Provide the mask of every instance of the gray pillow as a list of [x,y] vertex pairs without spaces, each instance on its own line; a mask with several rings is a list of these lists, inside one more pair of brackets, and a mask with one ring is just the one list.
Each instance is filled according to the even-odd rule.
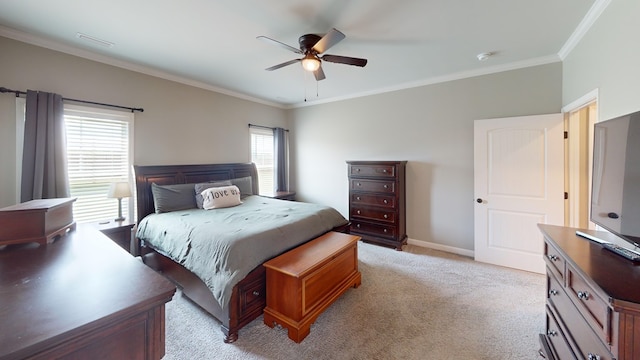
[[201,194],[204,190],[209,188],[216,187],[228,186],[232,185],[231,180],[225,180],[221,181],[218,181],[206,183],[199,183],[195,184],[195,198],[197,207],[202,209],[204,200]]
[[237,178],[233,179],[230,180],[232,185],[236,185],[239,189],[241,194],[241,198],[247,197],[248,196],[253,195],[252,179],[249,175],[248,177]]
[[193,183],[189,184],[159,185],[152,183],[152,192],[154,203],[156,213],[161,213],[196,208],[194,185]]

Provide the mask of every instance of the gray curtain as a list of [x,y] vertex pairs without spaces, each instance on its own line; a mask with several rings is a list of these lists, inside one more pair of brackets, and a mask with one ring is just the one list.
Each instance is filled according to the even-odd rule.
[[285,129],[281,128],[274,128],[274,145],[275,149],[274,174],[275,191],[288,191],[288,178],[287,174],[288,172],[287,149],[287,133]]
[[66,139],[62,95],[28,90],[27,92],[21,183],[21,202],[37,199],[57,198],[70,196],[67,170],[66,147]]

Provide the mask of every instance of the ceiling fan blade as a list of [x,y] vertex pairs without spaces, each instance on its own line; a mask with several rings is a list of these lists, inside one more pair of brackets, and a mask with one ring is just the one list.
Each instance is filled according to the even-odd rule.
[[295,53],[302,54],[304,53],[299,49],[295,48],[291,46],[276,40],[270,38],[265,36],[257,36],[256,39],[264,41],[268,43],[275,44]]
[[314,70],[314,75],[317,81],[320,81],[325,79],[326,78],[322,68],[321,65],[315,72]]
[[322,60],[330,62],[343,64],[352,65],[356,66],[363,67],[367,64],[367,59],[358,58],[342,56],[328,54],[321,57]]
[[271,71],[287,66],[301,61],[301,59],[295,59],[270,67],[264,70]]
[[341,32],[334,28],[330,32],[325,35],[313,46],[312,50],[319,54],[323,53],[327,50],[341,41],[345,38],[345,35]]

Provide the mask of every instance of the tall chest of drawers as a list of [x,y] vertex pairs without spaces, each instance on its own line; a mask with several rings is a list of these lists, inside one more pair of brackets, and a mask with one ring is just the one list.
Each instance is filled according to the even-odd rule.
[[[544,255],[547,266],[546,323],[546,333],[540,335],[541,345],[541,352],[545,358],[559,360],[571,359],[600,360],[633,360],[640,359],[640,277],[640,267],[632,262],[605,249],[599,244],[576,235],[576,229],[566,227],[549,225],[539,225],[545,239]],[[612,234],[587,230],[580,230],[610,242]]]
[[397,250],[402,250],[402,245],[407,243],[406,226],[406,192],[405,177],[407,161],[347,161],[349,182],[349,216],[351,224],[351,233],[361,236],[362,240],[381,245],[393,247]]

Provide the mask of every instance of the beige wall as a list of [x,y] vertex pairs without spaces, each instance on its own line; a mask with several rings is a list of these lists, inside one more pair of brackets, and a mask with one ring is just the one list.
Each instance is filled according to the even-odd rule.
[[467,250],[473,250],[473,211],[474,205],[473,182],[473,122],[480,119],[561,112],[562,64],[556,63],[388,93],[327,104],[300,108],[291,110],[294,163],[296,167],[295,181],[299,199],[331,205],[348,217],[348,188],[345,160],[408,160],[407,173],[407,230],[409,238]]
[[603,120],[628,113],[640,110],[640,48],[639,44],[640,24],[640,1],[634,0],[617,0],[611,2],[580,42],[563,62],[563,104],[567,105],[577,100],[594,89],[598,89],[599,99],[599,119]]
[[[136,113],[135,132],[135,164],[239,162],[249,160],[247,122],[272,126],[289,126],[291,130],[293,161],[293,185],[301,199],[331,205],[347,216],[346,160],[408,160],[408,234],[410,238],[465,249],[473,249],[473,119],[558,112],[563,104],[568,104],[595,89],[599,90],[599,113],[601,120],[640,109],[640,48],[637,44],[637,36],[640,32],[640,2],[633,0],[613,1],[562,64],[552,64],[315,106],[284,110],[144,75],[0,37],[0,86],[21,90],[31,89],[58,92],[63,96],[145,108],[145,113]],[[0,98],[0,206],[14,204],[15,195],[15,97],[5,94]]]
[[[269,126],[286,126],[285,110],[161,79],[0,37],[0,86],[18,90],[29,89],[60,93],[63,97],[144,108],[144,112],[135,114],[135,135],[134,164],[162,164],[244,162],[250,161],[248,123],[253,123]],[[15,97],[10,94],[2,94],[0,98],[0,165],[3,170],[0,174],[0,207],[15,203],[16,152],[15,131]]]

